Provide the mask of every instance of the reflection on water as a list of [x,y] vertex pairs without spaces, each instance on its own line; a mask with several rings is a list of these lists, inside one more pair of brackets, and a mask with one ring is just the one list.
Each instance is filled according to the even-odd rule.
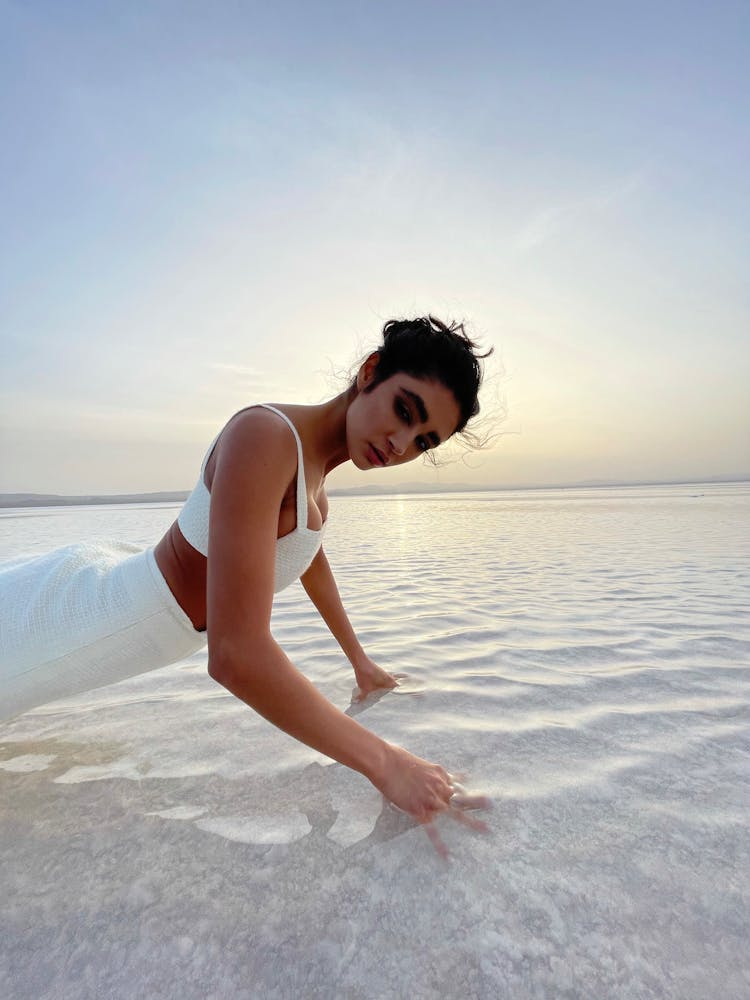
[[[0,979],[17,996],[79,997],[81,981],[100,996],[332,997],[746,997],[750,992],[748,960],[750,755],[748,580],[750,488],[701,486],[608,490],[563,490],[384,498],[332,498],[326,548],[357,631],[372,658],[405,678],[394,692],[352,706],[353,674],[297,584],[276,598],[274,634],[290,656],[332,701],[386,738],[467,775],[468,788],[493,796],[489,835],[478,835],[443,818],[440,830],[452,853],[447,866],[434,854],[423,831],[394,809],[363,779],[276,731],[207,678],[205,652],[181,664],[38,710],[0,727],[0,839],[4,892]],[[100,535],[147,543],[158,538],[178,510],[176,506],[69,509],[0,517],[0,558]]]

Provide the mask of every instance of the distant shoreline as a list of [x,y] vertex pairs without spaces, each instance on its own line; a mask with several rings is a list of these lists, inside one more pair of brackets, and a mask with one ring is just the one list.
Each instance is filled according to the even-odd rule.
[[[385,496],[448,493],[506,492],[591,489],[632,488],[662,486],[687,486],[740,484],[750,482],[750,473],[741,475],[721,476],[698,480],[634,481],[583,481],[560,484],[534,484],[482,486],[459,484],[441,486],[413,483],[398,487],[382,486],[366,486],[346,488],[335,488],[329,491],[329,496]],[[82,495],[78,496],[28,493],[0,494],[0,508],[25,508],[162,503],[183,503],[190,491],[172,491],[166,492],[107,495]]]
[[138,503],[173,503],[184,502],[190,491],[177,491],[143,494],[95,495],[71,496],[48,494],[0,494],[0,508],[24,508],[68,506],[109,505]]

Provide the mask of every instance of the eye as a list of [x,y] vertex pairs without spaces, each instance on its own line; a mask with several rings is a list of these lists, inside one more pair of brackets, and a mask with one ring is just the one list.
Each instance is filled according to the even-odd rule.
[[404,402],[399,398],[397,398],[395,407],[397,415],[409,426],[411,423],[411,412]]
[[420,436],[416,439],[416,443],[419,450],[423,452],[429,450],[430,446],[430,442],[424,436]]

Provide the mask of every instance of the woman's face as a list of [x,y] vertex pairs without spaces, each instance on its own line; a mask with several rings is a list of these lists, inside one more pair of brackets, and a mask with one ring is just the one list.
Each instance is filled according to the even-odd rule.
[[378,385],[370,392],[363,391],[374,381],[377,355],[367,360],[360,370],[357,380],[359,392],[351,404],[347,416],[347,442],[350,459],[358,469],[365,469],[404,464],[444,442],[454,433],[460,418],[459,406],[451,390],[438,381],[419,378],[403,373],[397,373]]

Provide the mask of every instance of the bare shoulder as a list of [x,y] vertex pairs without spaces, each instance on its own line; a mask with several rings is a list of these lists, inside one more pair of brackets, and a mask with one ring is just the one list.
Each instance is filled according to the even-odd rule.
[[238,481],[272,467],[286,483],[295,472],[297,461],[296,443],[285,422],[276,414],[262,407],[254,407],[240,411],[231,418],[222,431],[206,468],[207,485],[210,490],[219,469],[223,480],[230,479]]

